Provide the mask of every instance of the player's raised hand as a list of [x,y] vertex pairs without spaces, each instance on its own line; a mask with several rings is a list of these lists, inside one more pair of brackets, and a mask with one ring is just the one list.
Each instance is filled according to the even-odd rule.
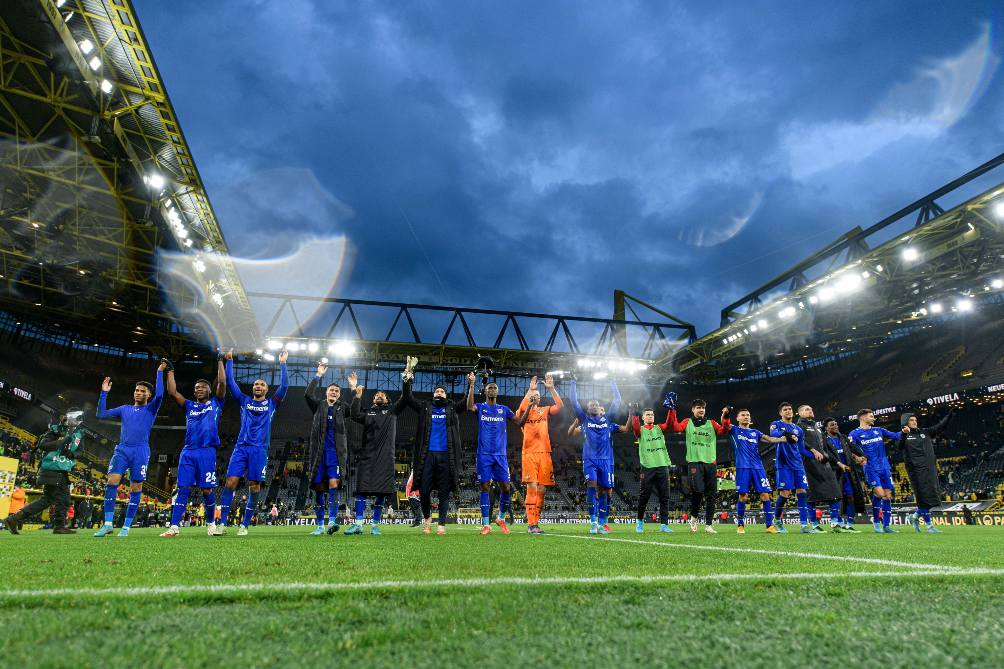
[[350,390],[355,391],[357,386],[358,378],[357,373],[353,371],[347,377],[348,382],[350,387]]
[[529,386],[529,392],[533,392],[538,390],[538,378],[536,375],[531,378]]
[[903,426],[902,428],[902,432],[905,434],[909,434],[910,432],[911,431],[909,426]]
[[544,379],[544,385],[546,389],[550,390],[554,390],[554,381],[552,373],[546,373]]
[[101,389],[104,392],[110,392],[112,386],[112,382],[110,377],[105,377],[102,382]]
[[225,357],[226,360],[231,361],[234,359],[233,349],[231,348],[226,352]]
[[476,376],[474,372],[469,372],[471,373],[468,373],[466,379],[467,377],[468,384],[472,386],[475,384],[476,380]]
[[327,363],[322,361],[318,364],[317,369],[317,376],[321,377],[325,374],[328,368]]
[[357,399],[361,399],[365,388],[364,386],[356,386],[354,390],[355,396]]
[[286,363],[289,354],[288,350],[284,349],[280,354],[278,358],[279,363],[282,364]]
[[721,416],[723,420],[729,416],[730,412],[730,408],[728,406],[724,406],[726,407],[723,407],[721,412]]

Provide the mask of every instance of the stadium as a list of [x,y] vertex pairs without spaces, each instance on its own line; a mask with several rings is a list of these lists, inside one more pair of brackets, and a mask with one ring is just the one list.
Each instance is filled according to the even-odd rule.
[[[299,216],[294,187],[276,170],[237,197],[225,189],[240,167],[199,171],[225,149],[273,154],[258,137],[251,148],[186,128],[204,109],[171,100],[175,78],[216,104],[199,70],[222,69],[225,38],[192,3],[170,9],[137,0],[7,0],[0,7],[0,596],[5,666],[200,666],[228,662],[254,666],[511,666],[518,661],[570,667],[592,662],[771,666],[806,659],[823,667],[875,660],[889,667],[984,664],[1001,651],[1004,497],[1004,152],[986,141],[970,162],[931,159],[930,182],[883,169],[894,207],[850,206],[834,219],[800,202],[794,236],[767,223],[756,232],[773,246],[763,255],[743,250],[722,279],[705,261],[643,286],[648,265],[595,262],[641,228],[645,243],[697,256],[707,245],[671,238],[647,215],[602,226],[602,243],[560,211],[545,223],[562,244],[580,234],[585,269],[574,254],[493,269],[477,224],[448,235],[401,204],[386,205],[407,227],[391,231],[379,217],[326,239],[300,219],[266,225],[233,213],[276,200]],[[239,71],[247,82],[234,105],[284,107],[281,97],[255,97],[263,75],[289,66],[277,55]],[[310,96],[341,110],[358,105],[324,89],[301,52],[292,75]],[[292,32],[307,0],[239,10]],[[985,101],[1000,93],[991,25],[977,88]],[[516,274],[530,275],[534,292],[568,297],[517,310],[499,286],[523,296]],[[379,128],[419,178],[441,168],[436,159],[406,152],[392,127]],[[438,264],[433,240],[459,236],[458,256]],[[451,30],[424,16],[401,22],[430,30],[444,44]],[[701,272],[728,286],[720,303],[702,292]],[[185,33],[185,47],[160,58],[166,32]],[[684,309],[666,306],[691,283],[701,295]],[[410,263],[430,268],[430,292],[416,286]],[[303,237],[304,244],[273,252],[270,237]],[[591,288],[564,292],[562,266]],[[773,215],[768,195],[742,223]],[[347,26],[375,7],[355,7],[338,16]],[[366,236],[377,236],[387,256],[374,259]],[[964,125],[986,109],[973,100]],[[378,290],[353,278],[376,275]],[[248,238],[268,251],[247,254]],[[826,199],[823,187],[798,196]],[[443,196],[464,217],[462,201]]]

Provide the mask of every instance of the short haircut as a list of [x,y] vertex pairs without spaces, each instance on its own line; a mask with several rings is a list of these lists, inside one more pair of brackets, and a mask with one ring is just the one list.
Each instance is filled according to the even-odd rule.
[[212,384],[207,380],[203,378],[202,378],[195,380],[195,385],[202,384],[204,384],[211,387]]
[[691,408],[704,407],[706,407],[706,403],[705,400],[701,399],[696,399],[691,402]]
[[810,407],[811,409],[811,405],[806,404],[802,404],[797,407],[798,412],[799,411],[801,411],[801,409],[805,407]]
[[780,403],[778,407],[778,413],[782,410],[787,407],[792,409],[792,404],[789,402],[785,401],[785,402]]
[[136,387],[143,387],[147,389],[152,396],[154,393],[154,385],[147,381],[136,381]]
[[736,413],[737,414],[744,412],[751,413],[750,409],[746,408],[741,408],[737,410]]
[[654,409],[650,407],[647,407],[643,409],[641,413],[643,414],[648,412],[652,412],[654,415]]
[[433,393],[434,392],[439,389],[443,389],[444,393],[448,394],[448,390],[444,384],[436,384],[433,389]]
[[837,423],[837,424],[839,428],[839,421],[834,417],[828,417],[823,420],[823,426],[826,427],[829,423],[834,422],[832,423]]
[[860,409],[857,413],[857,417],[860,418],[868,414],[872,414],[875,412],[871,409],[863,408],[865,409]]
[[341,390],[341,386],[339,384],[335,383],[331,383],[325,388],[330,388],[334,387],[339,389],[340,390]]

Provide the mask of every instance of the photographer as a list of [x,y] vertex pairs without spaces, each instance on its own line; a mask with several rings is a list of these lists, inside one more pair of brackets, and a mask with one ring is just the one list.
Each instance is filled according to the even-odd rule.
[[76,534],[75,530],[66,527],[66,515],[70,504],[69,481],[69,472],[74,468],[76,451],[80,448],[84,436],[80,427],[82,420],[83,410],[71,409],[64,414],[57,425],[53,425],[38,441],[37,450],[44,454],[39,469],[37,484],[43,486],[43,495],[17,512],[4,519],[4,525],[14,534],[18,534],[24,520],[42,512],[52,504],[55,508],[52,521],[53,534]]

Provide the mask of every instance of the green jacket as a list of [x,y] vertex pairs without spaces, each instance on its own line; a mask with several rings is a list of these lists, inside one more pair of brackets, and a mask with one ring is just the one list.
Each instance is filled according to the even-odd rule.
[[45,452],[40,465],[40,470],[59,472],[70,472],[75,464],[75,454],[82,444],[83,436],[83,431],[78,429],[65,434],[61,434],[51,430],[39,439],[36,449]]

